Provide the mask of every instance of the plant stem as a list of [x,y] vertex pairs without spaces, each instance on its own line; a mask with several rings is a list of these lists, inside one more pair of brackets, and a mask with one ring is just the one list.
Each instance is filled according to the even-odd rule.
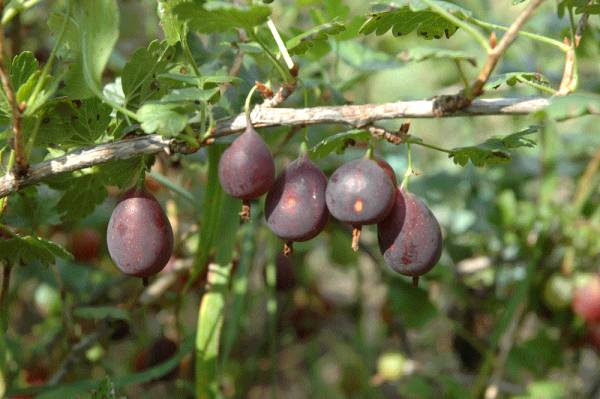
[[[551,38],[526,31],[519,31],[518,35],[525,37],[557,47],[562,51],[565,52],[569,50],[569,46],[560,41]],[[506,31],[510,28],[500,25],[479,20],[475,18],[471,17],[469,21],[483,28],[491,30],[497,29],[498,30]]]
[[412,143],[408,142],[406,143],[407,147],[407,168],[402,181],[400,188],[403,190],[408,190],[409,179],[413,172],[412,159],[411,144]]
[[280,63],[275,56],[258,36],[258,35],[250,30],[248,32],[251,38],[258,43],[280,74],[283,80],[287,82],[293,79],[289,71],[285,68]]
[[289,71],[294,67],[294,63],[280,35],[275,25],[269,16],[267,23],[267,25],[269,28],[280,51]]
[[489,53],[491,49],[487,39],[476,29],[466,22],[458,18],[430,0],[423,0],[424,3],[428,5],[438,14],[447,20],[451,22],[464,30],[469,34]]
[[253,86],[246,97],[244,105],[244,109],[247,125],[252,126],[250,105],[252,96],[256,90],[258,86],[254,85]]
[[457,70],[462,81],[466,89],[467,88],[469,87],[469,81],[462,66],[461,61],[457,59],[454,60]]

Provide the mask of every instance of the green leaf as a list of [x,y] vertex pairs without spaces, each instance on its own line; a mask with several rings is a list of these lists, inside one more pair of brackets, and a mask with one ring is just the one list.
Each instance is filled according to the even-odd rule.
[[50,103],[41,121],[40,130],[36,138],[36,143],[41,146],[59,145],[64,147],[88,145],[96,143],[106,132],[110,120],[111,108],[96,97],[80,101],[59,101]]
[[137,157],[125,160],[119,160],[96,166],[93,168],[103,181],[105,185],[113,185],[122,188],[132,185],[134,178],[136,178],[145,166],[142,157]]
[[92,394],[92,399],[116,399],[115,387],[113,382],[106,376],[100,385]]
[[390,281],[388,297],[390,301],[391,308],[394,314],[400,315],[402,321],[410,328],[422,328],[437,315],[437,309],[427,296],[427,291],[421,288],[414,288],[407,282],[402,279],[395,278]]
[[371,138],[371,134],[367,131],[359,129],[355,129],[347,131],[335,134],[336,135],[328,136],[309,150],[311,157],[319,159],[328,155],[332,152],[341,153],[350,145],[354,145],[358,141],[367,141]]
[[539,73],[535,72],[511,72],[492,76],[488,81],[485,86],[485,90],[499,89],[503,85],[510,86],[514,86],[518,83],[528,84],[526,83],[529,82],[545,86],[550,86],[550,82],[546,77]]
[[337,52],[340,58],[347,64],[358,70],[369,72],[400,67],[401,65],[396,59],[387,53],[375,50],[362,44],[357,41],[348,41],[335,44],[337,47]]
[[558,121],[589,115],[600,115],[600,95],[592,93],[575,93],[570,95],[553,97],[550,101],[550,105],[543,110],[538,113],[545,116]]
[[51,241],[49,241],[37,236],[22,236],[17,235],[8,239],[0,239],[0,259],[12,265],[22,264],[27,265],[39,262],[43,265],[47,266],[54,263],[57,257],[67,259],[72,258],[72,255],[61,246]]
[[81,306],[73,309],[73,314],[79,318],[99,320],[103,320],[109,318],[117,320],[129,320],[130,316],[128,312],[124,309],[112,306]]
[[402,61],[407,62],[412,61],[419,62],[432,59],[447,59],[457,61],[465,61],[476,67],[476,59],[467,53],[462,51],[428,47],[411,47],[411,48],[400,53],[399,57]]
[[39,64],[32,52],[25,51],[13,58],[9,73],[10,73],[10,79],[12,87],[15,92],[39,69]]
[[169,46],[166,42],[153,41],[148,47],[137,50],[131,57],[123,69],[122,76],[122,87],[128,105],[138,105],[141,101],[146,101],[150,98],[153,91],[158,92],[154,85],[157,75],[167,72],[167,67],[170,60],[174,58],[174,48]]
[[55,195],[51,195],[50,190],[39,188],[34,186],[19,191],[17,195],[12,196],[10,200],[10,207],[7,207],[5,215],[5,222],[9,225],[15,227],[36,229],[41,226],[46,225],[56,225],[60,224],[60,215],[56,210],[56,206],[58,199]]
[[302,33],[290,39],[286,43],[286,47],[291,54],[303,54],[313,47],[314,47],[316,42],[325,42],[329,38],[327,37],[337,35],[345,30],[345,25],[335,20],[321,25],[320,25]]
[[242,6],[238,6],[221,2],[214,2],[209,5],[201,6],[196,3],[191,3],[188,2],[175,6],[173,10],[175,14],[180,21],[187,21],[191,29],[203,33],[212,33],[223,32],[238,28],[247,29],[251,29],[266,22],[271,13],[270,7],[262,5]]
[[534,147],[536,142],[526,136],[536,133],[540,128],[539,126],[532,126],[528,128],[501,138],[490,138],[483,143],[476,146],[471,146],[455,148],[450,151],[449,157],[453,159],[454,163],[464,167],[469,161],[474,165],[480,167],[498,164],[508,162],[511,158],[510,149],[522,147]]
[[161,103],[180,103],[182,102],[195,103],[199,104],[200,101],[209,101],[219,92],[219,88],[216,87],[211,89],[188,88],[176,89],[172,91],[161,99]]
[[163,31],[168,44],[173,45],[180,41],[183,33],[183,23],[178,20],[173,10],[176,6],[191,1],[189,0],[159,0],[157,9]]
[[63,220],[79,220],[93,212],[97,205],[103,202],[107,195],[107,192],[104,181],[98,174],[90,173],[77,176],[66,177],[66,181],[68,185],[57,205],[57,210],[62,214]]
[[[64,49],[73,61],[65,77],[65,93],[75,98],[85,98],[100,94],[101,80],[102,74],[118,38],[119,30],[119,14],[116,0],[81,0],[74,3],[73,13],[66,25],[64,44]],[[57,37],[63,26],[65,15],[55,13],[50,16],[49,23],[51,29]]]
[[[401,36],[416,31],[418,35],[426,39],[440,39],[444,36],[449,39],[457,30],[458,26],[450,22],[435,12],[431,7],[419,0],[402,0],[395,4],[386,6],[384,11],[376,12],[370,14],[369,18],[362,26],[359,32],[366,35],[373,33],[377,35],[382,35],[391,29],[394,36]],[[435,0],[434,3],[449,13],[460,19],[466,19],[471,16],[471,12],[455,4],[444,1],[439,1]]]
[[157,133],[166,136],[172,136],[176,135],[184,129],[188,122],[187,110],[178,103],[146,103],[137,111],[137,116],[143,130],[148,133]]

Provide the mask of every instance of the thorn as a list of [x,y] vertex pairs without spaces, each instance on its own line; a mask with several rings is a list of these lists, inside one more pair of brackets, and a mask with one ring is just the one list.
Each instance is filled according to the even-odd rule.
[[497,37],[495,33],[495,32],[492,31],[490,35],[489,41],[490,45],[490,46],[493,50],[496,46],[497,44]]
[[408,132],[410,128],[411,124],[411,120],[409,120],[403,123],[402,124],[399,130],[399,133],[403,135],[406,135]]
[[273,97],[274,95],[273,91],[263,83],[255,80],[255,84],[257,89],[263,98],[268,99]]

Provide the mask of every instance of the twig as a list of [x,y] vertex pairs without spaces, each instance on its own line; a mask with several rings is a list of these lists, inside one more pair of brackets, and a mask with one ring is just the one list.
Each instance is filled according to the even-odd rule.
[[[198,149],[185,146],[173,139],[154,134],[143,136],[79,149],[62,156],[30,166],[26,175],[22,176],[11,172],[0,178],[0,198],[15,192],[21,188],[32,185],[58,174],[74,171],[116,160],[124,160],[143,155],[155,154],[163,151],[189,153]],[[340,124],[354,126],[367,126],[378,120],[409,118],[431,118],[435,116],[433,110],[434,100],[423,100],[378,104],[372,104],[318,107],[297,109],[289,108],[270,108],[256,107],[252,113],[252,123],[257,128],[280,126],[288,126],[326,124]],[[526,115],[542,110],[549,104],[549,100],[542,98],[501,98],[475,100],[469,107],[447,116],[508,115]],[[246,126],[244,113],[217,121],[215,131],[202,145],[206,145],[218,138],[238,133],[244,130]]]
[[482,68],[474,84],[471,86],[466,94],[468,99],[472,99],[480,96],[483,92],[483,88],[488,80],[500,59],[515,39],[523,26],[533,13],[541,4],[545,0],[532,0],[528,5],[526,9],[522,12],[508,29],[496,46],[492,48],[488,51],[488,56],[486,62]]
[[[7,63],[5,59],[5,39],[3,26],[0,25],[0,80],[10,107],[12,116],[12,128],[14,136],[15,166],[15,170],[19,176],[27,172],[27,162],[24,151],[24,146],[22,134],[22,116],[16,98],[8,73]],[[3,0],[0,0],[0,10],[4,10],[4,4]]]
[[[578,83],[576,54],[576,49],[579,45],[590,14],[584,13],[581,17],[576,27],[572,28],[571,39],[564,37],[564,44],[569,46],[569,50],[565,54],[565,64],[561,83],[558,91],[555,95],[563,96],[568,94],[576,89]],[[573,19],[572,10],[569,10],[569,17],[572,24],[574,24]],[[591,0],[587,3],[590,4]]]

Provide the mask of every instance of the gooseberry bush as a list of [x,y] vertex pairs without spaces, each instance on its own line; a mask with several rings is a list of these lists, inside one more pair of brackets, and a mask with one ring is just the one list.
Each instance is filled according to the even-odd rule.
[[164,398],[353,397],[370,398],[542,398],[595,397],[600,394],[600,276],[599,271],[600,91],[600,0],[519,0],[499,2],[420,0],[381,1],[374,4],[356,0],[293,1],[123,0],[0,1],[0,168],[0,396],[11,398]]

